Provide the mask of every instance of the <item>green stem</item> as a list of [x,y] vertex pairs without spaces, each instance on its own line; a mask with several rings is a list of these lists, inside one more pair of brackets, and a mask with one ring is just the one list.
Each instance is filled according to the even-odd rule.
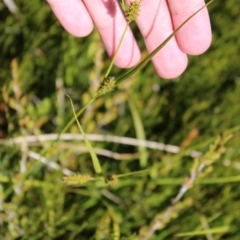
[[[56,141],[59,141],[60,135],[66,132],[69,128],[74,122],[75,121],[75,117],[73,117],[64,128],[58,135]],[[81,115],[86,108],[95,100],[95,97],[92,97],[87,104],[84,105],[76,114],[77,118]]]
[[80,122],[78,121],[78,117],[75,111],[71,97],[67,95],[70,100],[71,105],[74,115],[74,117],[77,123],[78,127],[80,131],[83,136],[85,142],[90,153],[92,160],[95,172],[98,174],[101,174],[102,173],[102,169],[99,161],[98,158],[93,149],[84,132],[84,131],[81,126]]
[[141,170],[128,173],[121,174],[115,175],[117,178],[122,178],[127,176],[139,174],[146,173],[150,170],[148,169],[144,169],[146,170]]
[[116,52],[115,52],[110,64],[107,71],[105,75],[105,79],[106,78],[108,77],[113,65],[116,58],[118,52],[122,43],[128,27],[129,26],[128,22],[125,27],[124,31],[122,35],[119,43],[117,47]]
[[[136,96],[134,92],[135,91],[131,91],[131,98],[129,98],[128,102],[130,110],[134,124],[134,126],[136,134],[138,140],[146,140],[146,137],[144,128],[142,120],[139,112],[135,103],[136,101]],[[148,152],[145,146],[138,146],[138,150],[140,154],[140,166],[143,168],[147,166],[148,156]]]

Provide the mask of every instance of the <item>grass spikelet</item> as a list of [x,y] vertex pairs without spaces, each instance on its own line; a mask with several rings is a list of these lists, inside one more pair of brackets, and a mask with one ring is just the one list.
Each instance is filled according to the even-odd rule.
[[133,21],[135,21],[139,13],[140,9],[140,5],[141,1],[134,1],[133,2],[132,1],[128,7],[128,8],[125,12],[125,16],[128,24],[132,22]]
[[74,174],[70,176],[63,177],[63,182],[68,185],[78,186],[81,185],[86,185],[88,182],[96,180],[96,179],[92,177],[88,174]]
[[115,86],[116,86],[116,82],[115,77],[110,76],[106,78],[105,77],[99,88],[97,92],[97,96],[98,96],[104,95],[114,90]]

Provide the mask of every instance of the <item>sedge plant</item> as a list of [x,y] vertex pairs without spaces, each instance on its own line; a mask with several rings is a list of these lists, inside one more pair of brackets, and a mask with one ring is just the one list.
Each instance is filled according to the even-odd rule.
[[[87,175],[78,174],[70,177],[65,177],[64,180],[67,184],[78,185],[90,181],[98,179],[105,180],[106,183],[114,182],[119,176],[112,176],[108,177],[104,176],[99,160],[87,138],[82,128],[78,118],[91,103],[98,98],[111,92],[114,91],[119,84],[134,74],[146,65],[157,52],[161,50],[176,33],[192,18],[199,12],[213,2],[215,0],[211,0],[205,5],[198,10],[188,18],[153,51],[149,54],[143,59],[134,67],[129,70],[121,76],[110,76],[110,74],[113,64],[125,35],[126,31],[129,26],[131,22],[135,21],[139,13],[141,5],[141,0],[136,0],[131,2],[129,6],[122,1],[123,9],[124,10],[127,22],[126,26],[123,32],[115,53],[108,68],[103,80],[98,89],[88,102],[81,109],[76,112],[74,108],[72,100],[68,95],[70,101],[74,115],[74,116],[65,127],[59,134],[57,140],[58,141],[61,134],[65,133],[75,120],[76,121],[79,129],[84,138],[84,140],[90,153],[93,164],[94,170],[98,177],[94,178]],[[140,124],[139,118],[135,110],[132,102],[130,102],[129,105],[132,112],[133,118],[139,131],[137,132],[141,132],[141,140],[144,136],[143,130]],[[142,157],[140,159],[140,164],[142,168],[147,166],[146,152],[142,146],[139,150],[143,153]],[[134,174],[141,173],[148,170],[138,171],[130,174]],[[121,177],[125,176],[124,173]]]

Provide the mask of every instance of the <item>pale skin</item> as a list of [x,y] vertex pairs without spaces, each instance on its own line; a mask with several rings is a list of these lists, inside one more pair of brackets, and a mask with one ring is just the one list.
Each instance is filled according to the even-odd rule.
[[[79,37],[84,37],[90,34],[95,24],[100,35],[107,52],[112,57],[126,25],[125,17],[117,0],[47,0],[57,18],[65,29],[74,36]],[[188,59],[187,55],[197,55],[201,54],[207,50],[211,43],[212,37],[210,22],[208,12],[206,7],[195,16],[168,42],[166,46],[153,57],[152,62],[157,74],[162,77],[168,79],[175,78],[181,75],[185,70],[188,63]],[[136,20],[136,22],[142,34],[146,47],[149,52],[153,51],[163,40],[171,34],[174,29],[193,13],[205,4],[204,0],[142,0],[139,15]],[[114,63],[117,67],[124,68],[128,68],[137,64],[141,57],[141,54],[135,38],[129,27],[125,36]],[[129,0],[125,1],[129,4]]]

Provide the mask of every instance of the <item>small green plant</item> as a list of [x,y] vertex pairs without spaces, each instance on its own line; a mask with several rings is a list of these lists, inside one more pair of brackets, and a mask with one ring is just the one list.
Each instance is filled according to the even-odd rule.
[[[198,10],[183,22],[172,34],[151,53],[140,62],[137,66],[132,68],[124,75],[119,77],[109,76],[114,60],[117,54],[120,47],[125,34],[126,30],[130,23],[136,19],[139,13],[141,4],[141,0],[140,1],[136,0],[136,1],[131,2],[129,6],[122,8],[125,9],[125,13],[127,21],[127,24],[123,33],[120,41],[116,51],[108,69],[102,82],[97,91],[86,105],[82,108],[76,113],[71,98],[69,97],[74,115],[74,117],[67,125],[62,131],[59,136],[67,130],[69,126],[73,123],[74,119],[76,120],[79,129],[81,133],[84,137],[84,140],[90,152],[93,163],[94,169],[96,174],[102,174],[101,165],[88,140],[78,120],[78,118],[80,115],[87,107],[91,103],[96,99],[111,92],[116,88],[119,83],[128,78],[138,71],[149,62],[154,55],[163,48],[170,39],[193,17],[200,11],[208,5],[212,3],[214,0],[209,1],[207,4]],[[80,182],[85,182],[85,175],[76,175],[71,178],[65,178],[65,183],[66,181],[69,185],[72,181],[74,185],[78,177]],[[135,126],[140,126],[139,117],[138,117],[132,102],[130,100],[130,107],[133,114],[133,118],[136,122],[135,121]],[[147,166],[147,160],[146,153],[143,148],[140,148],[140,151],[142,151],[140,164],[143,168]],[[142,132],[140,139],[144,139],[143,130],[142,129],[136,132]],[[94,178],[89,178],[90,182]],[[123,6],[125,6],[123,2]],[[80,179],[83,178],[83,180]]]

